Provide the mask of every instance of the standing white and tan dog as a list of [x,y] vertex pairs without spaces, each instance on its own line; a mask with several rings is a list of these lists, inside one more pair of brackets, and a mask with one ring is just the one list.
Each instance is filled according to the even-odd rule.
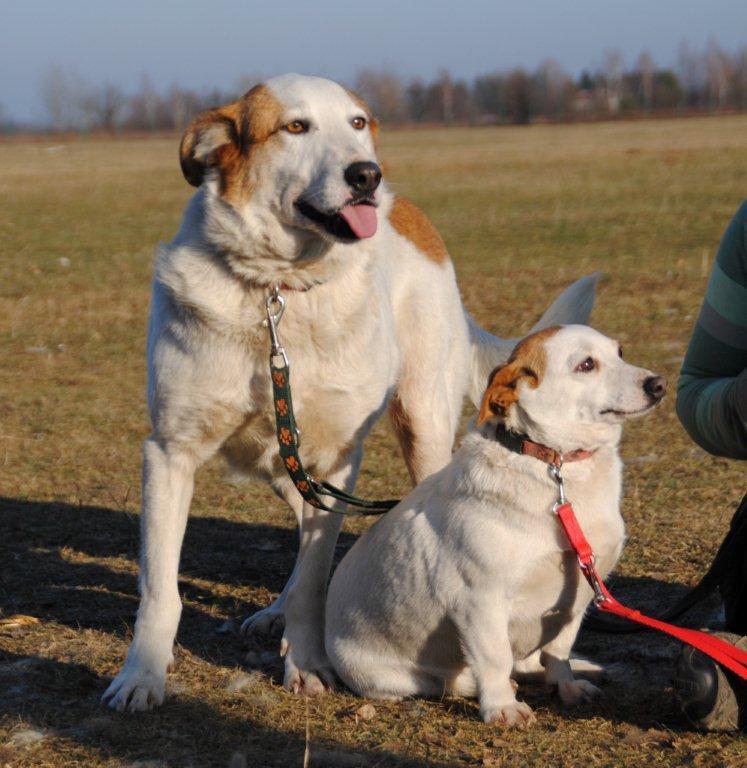
[[[156,265],[148,340],[148,396],[153,432],[144,445],[140,603],[133,641],[123,668],[103,696],[114,709],[137,711],[161,703],[181,609],[177,583],[179,558],[197,467],[218,451],[238,473],[267,482],[294,511],[300,524],[300,548],[294,571],[277,602],[244,622],[245,632],[265,632],[284,621],[285,686],[317,692],[334,679],[324,649],[325,588],[341,517],[305,505],[281,466],[276,445],[268,367],[269,342],[263,324],[265,300],[273,285],[281,285],[287,302],[281,332],[293,369],[294,401],[302,433],[301,456],[308,471],[350,491],[354,488],[364,438],[388,405],[414,482],[440,470],[450,459],[454,434],[465,393],[478,397],[489,369],[507,357],[511,345],[478,329],[464,312],[445,244],[423,213],[408,201],[393,196],[382,182],[374,147],[376,125],[365,104],[341,86],[319,78],[285,75],[256,87],[239,100],[202,115],[188,127],[181,144],[181,165],[188,182],[201,188],[191,200],[176,238],[159,253]],[[594,278],[587,278],[569,287],[539,323],[585,322],[593,302]]]
[[483,720],[516,726],[533,718],[530,708],[517,700],[510,674],[544,671],[546,682],[557,687],[566,705],[591,698],[599,691],[588,681],[575,679],[568,659],[585,609],[594,593],[579,572],[574,553],[552,508],[559,491],[547,468],[564,456],[565,488],[597,557],[596,566],[604,577],[618,560],[624,542],[624,524],[619,511],[622,472],[618,449],[623,420],[651,409],[665,394],[666,380],[621,360],[618,343],[583,325],[547,329],[522,340],[507,363],[492,374],[477,421],[448,466],[425,480],[360,538],[336,570],[329,589],[326,617],[326,649],[339,677],[356,692],[373,698],[397,698],[414,695],[478,695]]

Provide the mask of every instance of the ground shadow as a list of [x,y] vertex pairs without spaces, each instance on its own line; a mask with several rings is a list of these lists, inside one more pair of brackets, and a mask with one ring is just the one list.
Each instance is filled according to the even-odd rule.
[[[615,725],[627,725],[646,730],[664,727],[671,732],[692,731],[692,726],[684,717],[673,693],[672,682],[676,658],[681,647],[680,643],[660,633],[647,630],[621,634],[581,628],[573,654],[587,658],[605,667],[606,671],[600,681],[593,675],[593,681],[602,688],[602,698],[589,704],[571,708],[564,707],[556,696],[541,681],[541,674],[521,681],[518,696],[536,710],[549,710],[566,719],[591,720],[601,717]],[[608,584],[613,593],[621,602],[656,617],[676,603],[689,590],[685,585],[665,582],[654,578],[617,576],[609,579]],[[678,623],[698,628],[711,627],[720,620],[720,597],[716,593],[686,613]],[[425,658],[434,659],[434,647],[443,648],[444,636],[449,637],[448,627],[443,625],[439,629],[441,637],[423,650]],[[465,713],[472,707],[476,716],[476,707],[454,699],[449,705],[459,712],[466,706]],[[459,642],[452,628],[452,645]],[[636,628],[633,624],[622,622],[622,626]]]
[[[133,570],[114,567],[120,557],[134,563],[137,555],[138,517],[112,508],[1,498],[0,503],[0,608],[3,612],[27,614],[75,628],[90,628],[122,636],[132,626],[137,605],[137,585]],[[254,588],[279,592],[292,568],[296,547],[296,531],[280,527],[215,518],[191,518],[182,557],[183,588],[190,598],[183,614],[178,641],[184,648],[215,665],[234,668],[243,663],[245,650],[238,638],[216,635],[220,616],[244,616],[259,606],[235,596]],[[677,644],[657,634],[611,635],[583,631],[576,646],[580,653],[624,671],[608,683],[613,695],[593,710],[594,715],[647,728],[663,723],[672,728],[685,727],[672,696],[670,682]],[[626,604],[657,614],[676,602],[687,587],[654,579],[617,577],[610,580],[612,591]],[[87,670],[71,670],[71,666],[41,658],[42,668],[57,665],[60,676],[74,675],[82,686],[91,686],[90,705],[100,712],[98,701],[106,682]],[[717,599],[687,615],[688,623],[699,627],[714,615]],[[531,705],[554,708],[543,689],[529,687],[527,695]],[[166,709],[206,706],[201,703],[178,697]],[[214,725],[217,730],[247,729],[245,720]],[[339,554],[351,546],[355,536],[342,534]],[[194,583],[198,579],[232,587],[224,590]],[[25,702],[14,714],[27,716]],[[213,716],[208,711],[199,714],[209,723]],[[77,699],[66,687],[65,700]],[[581,710],[572,717],[591,717]]]
[[[295,732],[270,727],[249,717],[238,706],[233,712],[218,711],[203,701],[182,694],[168,698],[164,706],[149,713],[125,715],[109,711],[100,705],[101,680],[84,665],[62,662],[40,657],[22,657],[11,654],[0,654],[0,684],[6,689],[0,700],[0,717],[9,716],[22,722],[26,728],[36,728],[46,735],[83,747],[103,761],[115,758],[132,761],[132,765],[187,766],[191,768],[226,767],[235,753],[241,753],[251,768],[302,766],[305,746],[302,723],[295,723]],[[330,766],[394,768],[450,768],[441,762],[395,754],[385,749],[354,750],[328,739],[315,739],[313,733],[309,742],[312,766]],[[7,748],[0,757],[12,757],[13,748]]]
[[[0,612],[27,614],[75,628],[88,628],[122,634],[133,624],[138,602],[136,577],[131,565],[137,561],[139,532],[138,516],[106,507],[0,498]],[[260,590],[266,593],[279,593],[292,569],[298,543],[294,529],[216,518],[191,517],[182,553],[180,591],[187,596],[177,641],[189,650],[215,663],[233,666],[242,659],[244,649],[239,639],[215,635],[215,631],[225,617],[242,618],[262,606],[235,595]],[[342,533],[339,544],[340,554],[350,547],[355,537]],[[212,590],[199,583],[203,579],[234,589]]]
[[[164,760],[163,765],[227,766],[234,751],[246,755],[248,765],[254,767],[302,765],[305,740],[291,731],[270,728],[241,714],[221,712],[185,691],[168,697],[165,706],[148,714],[129,716],[108,711],[99,700],[108,682],[85,664],[0,651],[0,715],[82,746],[105,760],[113,757],[135,761]],[[94,629],[123,637],[132,627],[138,600],[136,577],[130,565],[138,558],[138,516],[106,507],[0,498],[0,614],[26,614],[75,629]],[[246,649],[239,638],[215,634],[222,620],[215,616],[216,605],[222,615],[240,617],[261,606],[227,595],[250,588],[278,592],[292,569],[297,542],[296,532],[282,527],[214,518],[191,518],[183,550],[181,591],[190,593],[176,640],[184,648],[214,665],[234,668],[243,665]],[[424,766],[422,759],[404,757],[385,750],[356,753],[336,743],[312,738],[312,755],[321,754],[311,765],[323,765],[326,751],[347,766]],[[233,590],[214,590],[195,583],[199,579],[230,586]],[[354,536],[342,534],[338,557],[353,544]],[[137,738],[133,738],[133,720],[137,722]],[[431,760],[427,765],[447,767]]]

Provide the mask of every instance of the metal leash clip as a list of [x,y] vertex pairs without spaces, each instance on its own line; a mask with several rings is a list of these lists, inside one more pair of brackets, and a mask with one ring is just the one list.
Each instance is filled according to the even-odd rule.
[[597,606],[606,601],[607,597],[602,590],[598,576],[595,568],[593,567],[595,563],[595,557],[592,553],[590,564],[586,564],[582,563],[580,558],[577,558],[579,566],[584,573],[594,592],[594,598],[593,602]]
[[548,469],[551,478],[555,481],[558,486],[558,499],[553,506],[553,512],[557,513],[557,508],[563,505],[567,502],[567,499],[565,493],[564,481],[561,470],[563,462],[562,455],[559,458],[559,463],[549,464]]
[[[598,606],[608,599],[604,592],[595,568],[595,554],[592,552],[588,561],[583,561],[580,555],[577,554],[577,560],[578,564],[588,581],[594,592],[594,604]],[[565,494],[564,480],[561,469],[563,462],[562,454],[560,454],[557,463],[548,465],[549,474],[558,486],[558,499],[553,505],[553,513],[559,516],[559,509],[567,504],[572,508],[572,505],[567,498]]]
[[285,300],[280,293],[279,285],[276,284],[267,298],[265,303],[266,307],[267,319],[263,322],[269,329],[271,344],[270,361],[273,366],[275,357],[281,357],[285,366],[288,366],[288,359],[285,351],[279,339],[277,328],[283,315],[285,307]]

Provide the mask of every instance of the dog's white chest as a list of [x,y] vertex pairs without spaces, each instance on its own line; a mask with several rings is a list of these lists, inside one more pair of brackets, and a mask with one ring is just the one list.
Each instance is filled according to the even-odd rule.
[[[561,530],[548,530],[536,548],[534,557],[527,557],[514,587],[509,605],[509,632],[514,658],[520,660],[551,641],[591,600],[592,592],[580,571],[576,557]],[[623,546],[624,530],[622,520],[616,510],[603,509],[594,523],[586,526],[586,535],[593,544],[600,573],[605,576],[617,560]],[[559,550],[558,543],[564,548]]]
[[[289,360],[291,388],[295,414],[300,433],[300,455],[308,470],[320,474],[330,472],[341,456],[366,435],[384,409],[397,377],[399,356],[391,323],[382,320],[384,313],[371,301],[365,323],[360,316],[336,318],[333,314],[305,323],[305,307],[290,303],[279,332]],[[260,475],[267,479],[277,474],[278,465],[269,369],[259,364],[254,375],[257,385],[251,399],[253,410],[244,415],[242,427],[228,438],[222,451],[234,468],[247,475]]]

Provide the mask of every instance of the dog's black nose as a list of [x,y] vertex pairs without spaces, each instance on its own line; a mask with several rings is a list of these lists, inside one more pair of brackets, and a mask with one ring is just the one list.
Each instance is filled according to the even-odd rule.
[[652,376],[646,378],[643,383],[643,389],[649,396],[656,400],[660,400],[665,396],[667,387],[667,381],[665,377],[661,376]]
[[372,193],[378,186],[382,177],[382,173],[380,167],[375,163],[368,161],[354,162],[346,168],[344,173],[344,177],[349,186],[357,192],[366,193]]

